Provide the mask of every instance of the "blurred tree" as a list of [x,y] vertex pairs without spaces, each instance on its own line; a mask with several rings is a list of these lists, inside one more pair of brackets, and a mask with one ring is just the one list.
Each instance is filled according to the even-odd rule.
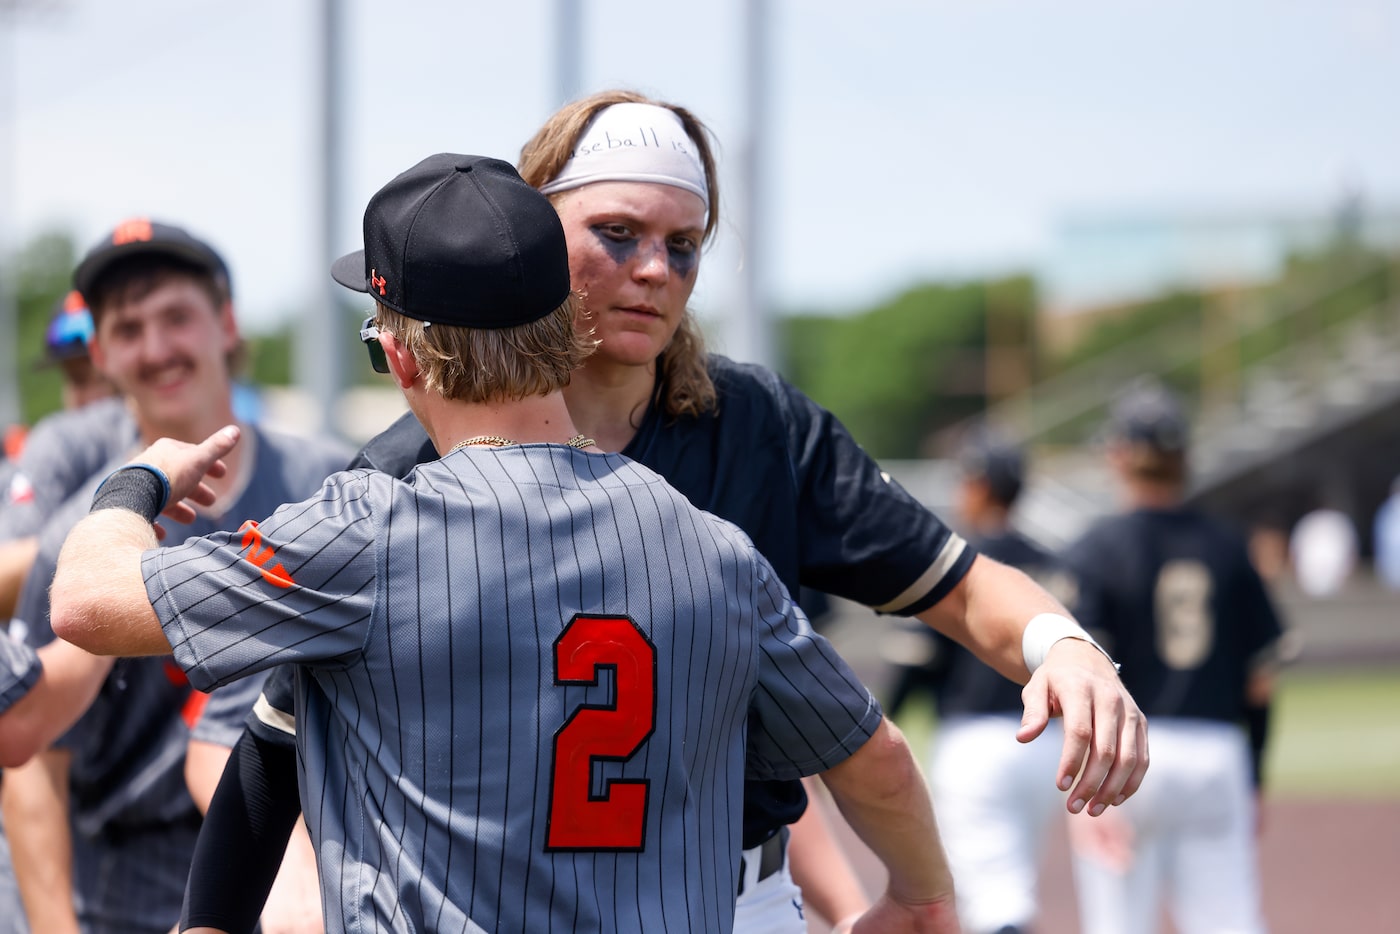
[[[888,458],[917,457],[927,453],[925,441],[936,432],[984,409],[990,380],[988,344],[989,307],[996,320],[994,342],[1004,347],[1008,342],[1028,347],[1036,304],[1034,281],[1025,275],[993,281],[917,287],[872,310],[843,317],[796,315],[783,319],[784,372],[793,383],[839,417],[871,455]],[[1012,386],[1024,381],[1002,379],[998,382]]]
[[17,354],[21,400],[20,410],[25,424],[31,425],[39,418],[60,408],[61,370],[41,366],[45,358],[44,335],[54,305],[71,287],[71,275],[76,261],[73,243],[67,233],[49,232],[36,237],[23,246],[17,255],[15,272],[18,339]]

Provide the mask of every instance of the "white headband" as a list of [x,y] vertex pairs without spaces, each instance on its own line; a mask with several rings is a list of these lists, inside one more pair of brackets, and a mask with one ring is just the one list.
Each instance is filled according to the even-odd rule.
[[656,105],[626,102],[612,105],[597,113],[581,136],[569,160],[556,178],[539,189],[542,193],[549,194],[603,181],[635,181],[671,185],[696,194],[709,206],[705,172],[694,143],[687,135],[680,119],[672,110]]

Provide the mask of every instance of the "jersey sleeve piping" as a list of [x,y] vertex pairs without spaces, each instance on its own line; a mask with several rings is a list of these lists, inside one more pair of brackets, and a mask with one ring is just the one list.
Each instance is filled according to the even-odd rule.
[[962,537],[951,532],[935,559],[925,571],[901,593],[891,600],[871,607],[877,612],[891,614],[913,615],[935,604],[950,592],[966,574],[976,553]]
[[252,714],[260,723],[269,728],[290,736],[296,736],[296,720],[294,714],[278,709],[269,702],[265,693],[261,693],[255,703]]

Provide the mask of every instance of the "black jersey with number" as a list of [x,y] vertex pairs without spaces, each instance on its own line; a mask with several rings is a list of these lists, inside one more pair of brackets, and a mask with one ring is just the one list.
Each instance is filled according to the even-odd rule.
[[1099,636],[1121,665],[1124,683],[1147,716],[1194,718],[1234,722],[1243,717],[1245,684],[1253,666],[1275,648],[1283,629],[1261,579],[1251,563],[1243,537],[1222,522],[1187,509],[1141,510],[1102,519],[1063,555],[1077,590],[1073,608],[1082,624]]

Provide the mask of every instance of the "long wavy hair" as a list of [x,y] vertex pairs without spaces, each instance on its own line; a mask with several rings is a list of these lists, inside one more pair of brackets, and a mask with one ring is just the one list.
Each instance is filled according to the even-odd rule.
[[[522,148],[518,168],[525,181],[538,188],[555,179],[563,169],[583,133],[598,112],[617,103],[641,103],[667,108],[678,116],[686,133],[695,144],[705,172],[709,209],[702,243],[708,245],[717,227],[719,214],[719,191],[710,131],[700,120],[683,107],[656,100],[629,90],[606,90],[570,103],[555,112]],[[660,399],[663,411],[669,416],[698,415],[714,408],[716,400],[715,388],[708,374],[703,336],[691,312],[687,308],[674,335],[660,355],[659,368],[663,376]],[[560,193],[550,197],[553,202],[564,195]]]

